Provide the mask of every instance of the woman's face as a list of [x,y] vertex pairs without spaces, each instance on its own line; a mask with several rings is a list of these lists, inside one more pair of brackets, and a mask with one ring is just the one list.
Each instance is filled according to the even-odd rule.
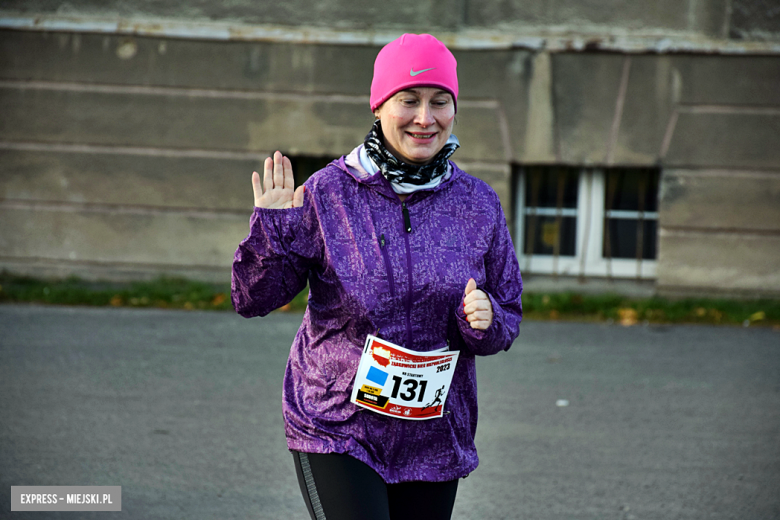
[[380,120],[385,139],[384,145],[396,158],[410,164],[428,164],[443,147],[451,135],[455,114],[455,106],[451,94],[438,88],[419,87],[398,92],[374,111],[374,115]]

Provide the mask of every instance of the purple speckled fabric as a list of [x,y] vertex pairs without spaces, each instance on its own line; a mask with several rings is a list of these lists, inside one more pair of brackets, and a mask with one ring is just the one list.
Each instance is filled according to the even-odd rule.
[[[517,336],[522,314],[521,303],[522,281],[516,256],[497,195],[487,184],[465,173],[452,163],[452,175],[436,188],[412,193],[406,201],[412,232],[405,229],[402,203],[381,173],[370,175],[348,166],[343,156],[307,180],[303,207],[284,210],[254,208],[250,233],[234,253],[232,302],[242,317],[263,316],[287,303],[309,283],[309,304],[291,349],[283,385],[283,411],[289,449],[317,453],[347,453],[371,466],[388,483],[412,481],[445,481],[467,476],[479,463],[474,442],[477,424],[476,355],[489,355],[508,349]],[[461,351],[442,419],[407,421],[375,414],[349,403],[354,377],[367,333],[420,352],[445,347]],[[461,308],[466,284],[471,276],[491,298],[495,320],[485,332],[471,329]]]

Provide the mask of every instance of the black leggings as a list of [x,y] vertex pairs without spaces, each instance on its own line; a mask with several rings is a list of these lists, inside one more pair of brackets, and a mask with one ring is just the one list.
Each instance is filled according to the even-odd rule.
[[312,520],[450,520],[459,480],[444,482],[411,482],[396,484],[386,484],[376,472],[364,463],[348,455],[338,454],[315,454],[292,451],[300,487]]

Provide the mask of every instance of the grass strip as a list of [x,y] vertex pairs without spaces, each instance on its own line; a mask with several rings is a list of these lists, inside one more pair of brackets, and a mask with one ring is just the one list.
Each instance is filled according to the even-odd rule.
[[618,322],[624,325],[659,323],[693,323],[722,325],[763,325],[780,327],[780,300],[740,300],[701,298],[671,299],[657,297],[642,299],[630,298],[614,294],[600,295],[584,295],[573,293],[525,293],[523,297],[524,315],[529,319],[596,321]]
[[0,277],[0,302],[20,302],[62,305],[133,307],[147,307],[188,309],[232,310],[229,296],[230,288],[228,284],[217,285],[176,278],[160,278],[148,281],[125,283],[89,282],[73,277],[61,280],[49,280],[10,275],[4,272]]
[[[574,293],[524,293],[523,298],[525,319],[610,322],[632,325],[642,323],[689,323],[739,325],[763,325],[780,327],[780,300],[736,300],[699,298],[673,300],[661,298],[634,299],[616,295],[585,295]],[[162,277],[151,281],[123,283],[89,282],[73,277],[61,280],[47,280],[0,273],[0,303],[35,303],[59,305],[146,307],[195,310],[232,310],[229,284],[212,284],[177,278]],[[299,312],[305,310],[309,289],[305,289],[281,310]]]

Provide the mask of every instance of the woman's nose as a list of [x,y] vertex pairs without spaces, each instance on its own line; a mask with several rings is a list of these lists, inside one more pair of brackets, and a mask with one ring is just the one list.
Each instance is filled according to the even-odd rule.
[[431,126],[435,121],[432,115],[429,105],[422,103],[417,111],[415,119],[415,123],[423,127]]

